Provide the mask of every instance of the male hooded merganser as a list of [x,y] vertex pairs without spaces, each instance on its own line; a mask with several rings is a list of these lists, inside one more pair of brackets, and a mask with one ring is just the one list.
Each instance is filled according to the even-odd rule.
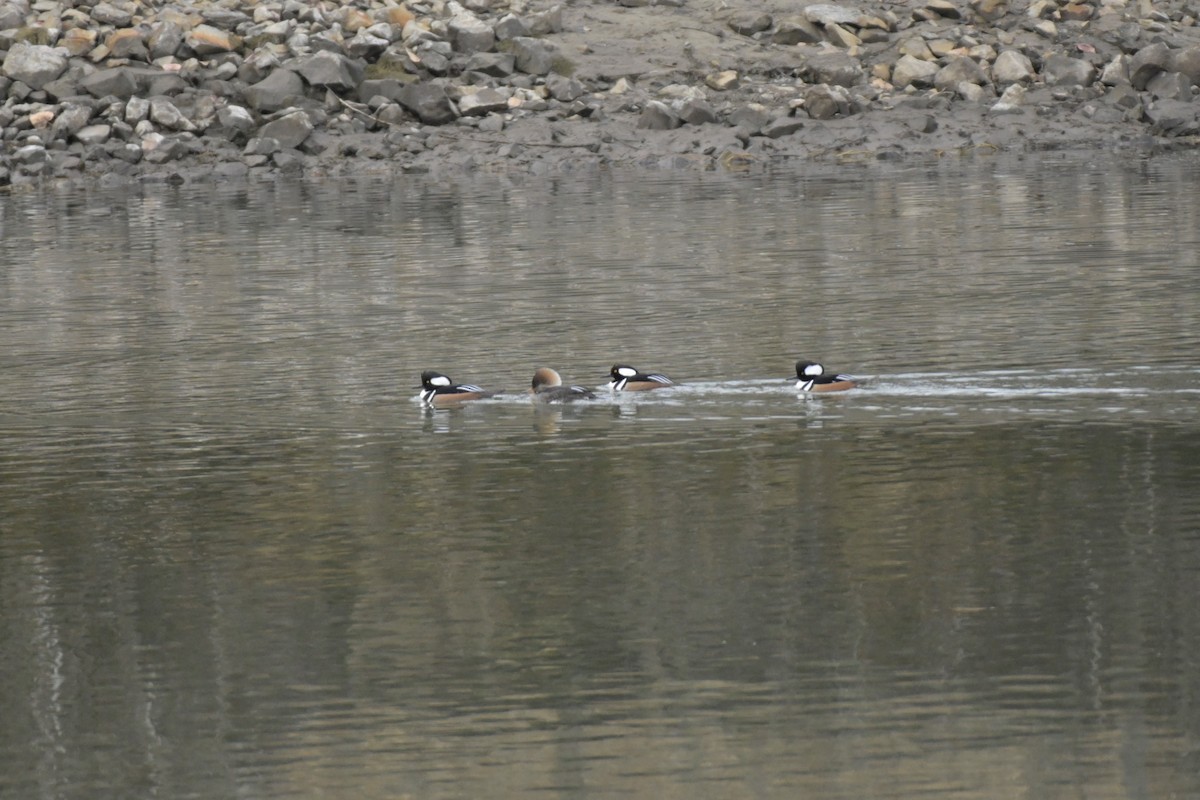
[[594,393],[582,386],[563,386],[561,376],[553,369],[543,367],[537,369],[532,377],[531,392],[535,402],[550,403],[565,403],[583,399],[595,399]]
[[849,390],[857,386],[855,379],[851,376],[833,373],[826,373],[824,367],[820,363],[809,361],[798,361],[796,365],[796,372],[797,376],[796,389],[807,392],[828,392]]
[[659,373],[641,373],[631,366],[618,364],[613,366],[610,371],[611,381],[605,387],[612,391],[645,391],[671,387],[675,385],[671,379]]
[[428,406],[449,406],[465,401],[481,399],[494,396],[495,392],[490,392],[472,384],[454,385],[449,377],[433,370],[427,370],[421,373],[422,384],[419,398],[422,403]]

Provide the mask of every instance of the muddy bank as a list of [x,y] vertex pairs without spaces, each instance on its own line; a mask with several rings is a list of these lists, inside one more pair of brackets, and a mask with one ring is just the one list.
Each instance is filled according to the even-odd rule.
[[633,0],[553,3],[542,0],[476,0],[401,4],[382,0],[345,4],[290,1],[159,4],[134,0],[68,3],[19,0],[0,9],[0,185],[101,180],[207,180],[248,175],[323,175],[474,170],[548,172],[612,165],[697,169],[741,168],[791,159],[885,159],[1017,150],[1119,149],[1142,153],[1193,147],[1200,132],[1200,32],[1189,3],[1017,1],[998,0],[795,4],[746,0]]

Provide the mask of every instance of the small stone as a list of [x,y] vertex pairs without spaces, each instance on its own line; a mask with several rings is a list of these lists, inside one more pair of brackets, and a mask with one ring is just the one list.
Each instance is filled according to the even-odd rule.
[[960,83],[968,83],[980,85],[989,83],[987,76],[976,62],[969,58],[962,56],[948,58],[946,65],[934,75],[934,87],[940,91],[946,91],[955,90]]
[[740,85],[739,73],[734,70],[727,70],[708,75],[705,79],[705,85],[716,91],[728,91],[737,89]]
[[849,49],[855,48],[861,45],[862,41],[859,37],[841,25],[834,23],[825,25],[825,34],[827,39],[836,46]]
[[1060,54],[1055,54],[1045,59],[1042,70],[1042,77],[1047,86],[1088,86],[1095,80],[1097,72],[1095,67],[1089,62],[1080,59],[1076,59]]
[[286,115],[264,125],[258,131],[259,137],[276,139],[282,148],[297,148],[312,133],[314,126],[306,113],[298,111]]
[[1129,66],[1129,76],[1132,87],[1140,91],[1143,90],[1152,78],[1160,72],[1168,71],[1171,67],[1171,52],[1168,46],[1160,41],[1138,50],[1132,57]]
[[815,4],[804,7],[804,15],[809,21],[822,26],[827,26],[831,24],[844,25],[857,25],[858,20],[863,16],[861,11],[853,8],[831,4]]
[[804,127],[804,122],[800,118],[789,116],[776,118],[761,129],[762,134],[772,139],[776,139],[788,136],[800,130]]
[[464,116],[485,116],[489,114],[507,111],[509,95],[492,88],[486,88],[476,92],[467,94],[458,101],[459,112]]
[[531,33],[526,23],[520,18],[510,13],[506,15],[497,22],[493,30],[495,36],[498,41],[506,41],[520,37],[528,37]]
[[1026,83],[1032,81],[1036,75],[1033,65],[1030,59],[1022,53],[1014,50],[1005,50],[998,55],[992,66],[992,73],[994,81],[1000,85],[1007,85],[1017,83]]
[[113,32],[107,37],[104,44],[109,50],[110,58],[149,61],[149,53],[139,31],[131,28],[123,28]]
[[1006,88],[999,99],[990,109],[992,114],[1020,113],[1021,109],[1025,102],[1025,97],[1026,91],[1020,84],[1012,84]]
[[1091,6],[1083,3],[1070,2],[1060,8],[1058,13],[1063,21],[1086,21],[1092,18],[1094,10]]
[[793,15],[782,19],[777,23],[775,31],[771,35],[771,41],[781,45],[816,44],[824,40],[820,29],[805,17]]
[[86,126],[93,116],[93,112],[90,107],[82,105],[71,105],[62,110],[54,121],[53,134],[54,138],[68,139]]
[[405,86],[398,99],[399,103],[413,113],[425,124],[440,125],[453,121],[458,115],[443,85],[426,81]]
[[194,131],[195,127],[192,122],[185,117],[174,104],[164,97],[151,97],[150,102],[149,120],[164,128],[179,131]]
[[123,28],[129,25],[132,21],[133,16],[131,12],[106,2],[102,2],[93,6],[90,13],[92,19],[103,24],[111,25],[118,28]]
[[199,25],[188,33],[185,39],[186,44],[199,56],[210,55],[234,51],[241,46],[241,38],[229,32],[208,25]]
[[683,102],[677,110],[678,117],[685,123],[692,125],[712,124],[719,121],[719,117],[711,105],[703,99],[693,98]]
[[956,4],[947,0],[928,0],[925,5],[925,8],[933,12],[939,17],[949,19],[960,19],[962,15],[960,10]]
[[749,36],[770,29],[773,24],[773,19],[769,14],[760,12],[751,12],[734,16],[728,23],[730,28],[735,32],[744,36]]
[[898,88],[903,88],[911,85],[918,88],[932,88],[934,78],[940,70],[939,66],[935,63],[924,61],[905,55],[897,61],[892,71],[892,83]]
[[256,111],[270,113],[293,105],[296,99],[304,97],[304,83],[298,74],[287,69],[277,69],[265,79],[243,91],[243,95],[248,106]]
[[451,18],[447,24],[447,31],[456,51],[465,53],[484,52],[490,51],[494,46],[496,38],[492,28],[485,22],[469,12],[465,12]]
[[345,92],[357,87],[362,80],[364,69],[361,63],[344,55],[327,51],[320,51],[305,59],[302,59],[295,70],[312,86],[325,87],[338,92]]
[[511,51],[515,58],[515,66],[518,71],[533,75],[545,75],[552,71],[556,61],[560,57],[557,48],[549,43],[542,40],[529,37],[518,37],[511,40]]
[[105,143],[111,137],[112,127],[107,124],[88,125],[76,132],[75,137],[78,141],[85,145],[99,145]]
[[250,156],[270,156],[282,149],[279,141],[271,137],[265,137],[261,136],[252,138],[249,140],[243,149],[243,155]]
[[641,129],[658,130],[669,130],[677,128],[683,123],[670,107],[660,101],[650,101],[646,105],[638,119],[637,127]]
[[139,122],[148,118],[150,110],[150,104],[149,100],[138,97],[132,97],[126,102],[124,113],[124,120],[131,125],[135,125]]

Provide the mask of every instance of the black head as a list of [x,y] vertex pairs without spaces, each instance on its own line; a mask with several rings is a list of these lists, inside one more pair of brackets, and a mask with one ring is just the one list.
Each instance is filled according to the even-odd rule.
[[796,363],[796,374],[798,378],[809,379],[819,377],[824,373],[824,369],[822,365],[814,361],[801,360]]
[[421,377],[422,381],[422,388],[427,390],[442,387],[446,387],[451,385],[450,378],[438,372],[430,370],[422,371]]
[[632,378],[637,374],[637,370],[629,365],[620,364],[616,364],[611,367],[610,374],[611,378],[615,381]]

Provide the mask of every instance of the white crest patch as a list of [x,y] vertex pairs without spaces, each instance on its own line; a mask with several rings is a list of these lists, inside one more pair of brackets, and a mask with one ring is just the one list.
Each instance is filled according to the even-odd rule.
[[447,387],[451,385],[451,380],[446,376],[440,375],[430,379],[430,384],[434,386],[443,387]]
[[803,373],[806,376],[819,377],[824,371],[823,365],[817,364],[812,364],[804,368]]
[[624,377],[628,378],[632,378],[637,374],[635,369],[628,367],[622,367],[618,368],[617,372]]

